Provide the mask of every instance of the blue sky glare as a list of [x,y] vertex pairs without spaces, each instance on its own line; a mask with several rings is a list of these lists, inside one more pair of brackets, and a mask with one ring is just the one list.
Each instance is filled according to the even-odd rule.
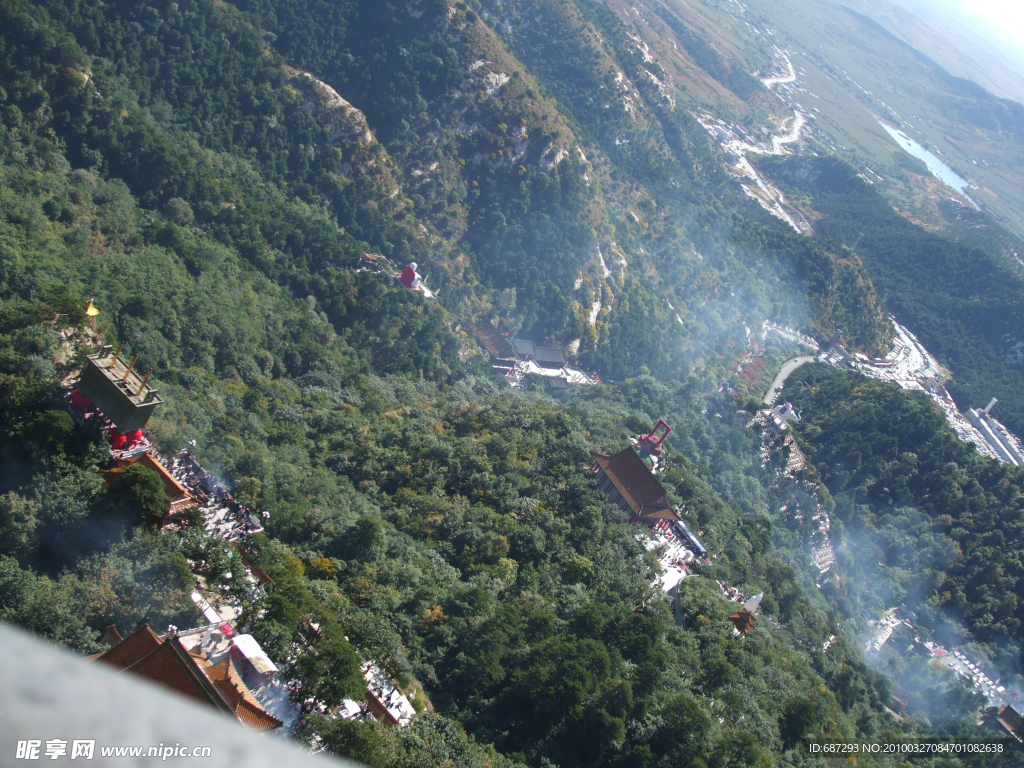
[[987,21],[994,32],[1007,40],[1014,40],[1024,44],[1024,3],[1019,0],[955,0],[955,4],[974,14],[982,20]]

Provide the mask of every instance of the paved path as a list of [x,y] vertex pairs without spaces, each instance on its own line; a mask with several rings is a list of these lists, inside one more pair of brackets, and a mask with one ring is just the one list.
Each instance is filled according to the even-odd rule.
[[764,402],[768,405],[773,405],[781,390],[786,379],[792,372],[805,363],[814,361],[816,356],[799,356],[787,360],[782,366],[772,385],[764,397]]
[[762,78],[762,82],[765,87],[769,89],[776,84],[786,84],[795,82],[797,78],[795,69],[788,55],[782,51],[776,45],[775,50],[782,56],[786,63],[788,71],[787,75],[780,77],[776,77]]

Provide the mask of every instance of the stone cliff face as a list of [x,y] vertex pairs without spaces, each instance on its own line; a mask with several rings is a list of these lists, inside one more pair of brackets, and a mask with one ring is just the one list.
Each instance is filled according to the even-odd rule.
[[331,86],[309,73],[289,68],[290,77],[287,85],[297,98],[301,100],[301,108],[315,117],[323,127],[327,144],[341,151],[344,159],[339,169],[340,174],[350,178],[365,174],[386,176],[385,183],[395,191],[399,188],[388,168],[392,165],[384,148],[376,139],[363,112],[344,98]]
[[[374,250],[399,260],[416,258],[456,312],[470,321],[487,316],[504,331],[524,332],[568,345],[595,367],[609,366],[622,375],[641,363],[661,372],[690,370],[697,361],[720,360],[723,376],[747,348],[746,329],[769,319],[831,329],[841,317],[847,327],[874,326],[864,318],[885,316],[867,278],[818,280],[810,307],[801,295],[805,274],[837,276],[833,257],[816,245],[796,245],[756,212],[724,166],[719,149],[695,116],[712,107],[726,111],[731,126],[774,104],[737,51],[717,37],[703,49],[686,21],[671,14],[642,14],[614,3],[590,12],[564,0],[485,1],[473,12],[464,5],[419,1],[374,8],[340,26],[341,36],[322,40],[319,58],[297,42],[299,29],[275,27],[287,75],[285,87],[294,108],[314,118],[320,131],[298,149],[312,159],[335,156],[318,192],[341,212],[339,224]],[[750,246],[770,239],[773,251],[755,263]],[[754,62],[767,72],[776,60]],[[856,297],[837,295],[853,286]],[[736,287],[751,287],[743,299]]]

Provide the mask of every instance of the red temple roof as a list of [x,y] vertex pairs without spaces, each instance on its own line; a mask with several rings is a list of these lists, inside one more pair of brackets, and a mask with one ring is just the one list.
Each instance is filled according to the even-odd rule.
[[598,453],[593,454],[598,465],[604,472],[635,513],[643,517],[654,517],[674,520],[679,518],[672,510],[668,500],[668,492],[643,460],[631,446],[610,456]]
[[755,627],[755,619],[752,613],[748,610],[744,609],[729,617],[729,619],[733,624],[737,631],[742,635],[750,634]]
[[119,642],[109,650],[98,656],[97,660],[103,661],[121,669],[125,669],[157,648],[162,642],[158,635],[148,626],[143,627]]
[[240,675],[234,662],[229,656],[216,664],[206,667],[205,671],[210,680],[214,683],[230,704],[236,717],[244,724],[259,731],[272,729],[281,726],[281,721],[268,714],[254,697]]
[[144,626],[111,649],[95,658],[120,670],[133,673],[236,717],[244,725],[258,731],[270,730],[281,726],[282,722],[265,711],[250,692],[229,658],[211,667],[201,652],[194,655],[186,651],[174,637],[161,639],[149,626]]
[[186,506],[193,500],[191,493],[164,467],[162,463],[149,453],[144,454],[126,459],[117,459],[117,466],[109,470],[102,470],[101,473],[104,477],[104,486],[108,487],[116,483],[119,479],[120,474],[133,464],[139,464],[157,473],[162,481],[165,492],[172,504],[172,509],[176,511]]

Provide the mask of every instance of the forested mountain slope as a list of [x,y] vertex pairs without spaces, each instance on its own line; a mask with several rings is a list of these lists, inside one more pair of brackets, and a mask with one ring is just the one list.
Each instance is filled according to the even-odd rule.
[[847,247],[863,258],[882,297],[899,321],[912,327],[938,359],[953,372],[953,381],[947,386],[961,410],[984,407],[993,396],[1001,401],[1000,415],[1017,434],[1024,433],[1024,374],[1021,369],[1020,342],[1024,337],[1024,267],[1012,254],[1024,252],[1024,242],[1007,233],[982,214],[950,201],[941,207],[948,229],[944,232],[930,231],[902,217],[882,195],[855,175],[851,168],[831,158],[793,161],[767,161],[762,164],[792,197],[817,214],[816,226],[820,236]]
[[[359,658],[374,658],[426,709],[407,730],[312,718],[300,735],[375,765],[759,765],[808,763],[802,739],[928,735],[926,727],[885,714],[892,682],[867,667],[840,614],[775,547],[767,471],[744,404],[723,390],[766,319],[830,335],[840,326],[854,349],[884,350],[891,330],[865,264],[837,240],[802,237],[743,195],[692,112],[711,98],[749,120],[779,113],[739,55],[683,11],[661,10],[650,26],[683,42],[680,60],[662,67],[622,18],[627,9],[582,2],[466,6],[426,0],[398,7],[368,2],[0,2],[0,605],[0,616],[83,652],[95,652],[103,626],[189,626],[199,620],[189,595],[197,573],[242,604],[241,622],[326,711],[359,691]],[[98,337],[151,367],[165,402],[148,428],[164,453],[191,447],[247,505],[270,512],[266,537],[256,537],[249,556],[275,583],[264,598],[255,599],[221,538],[190,517],[158,534],[144,523],[168,503],[144,472],[106,490],[97,472],[111,464],[101,434],[76,424],[63,407],[61,383],[80,365],[92,337],[82,308],[91,297],[99,308]],[[588,474],[592,449],[617,450],[663,415],[676,426],[662,479],[715,556],[682,583],[678,617],[654,582],[658,566]],[[578,362],[623,382],[553,397],[489,378],[486,356],[464,329],[486,317],[507,333],[578,346]],[[440,298],[435,303],[356,263],[368,251],[419,263]],[[736,637],[717,580],[765,596],[756,634]]]
[[[801,443],[835,500],[834,536],[842,544],[845,578],[829,581],[823,592],[853,621],[902,603],[917,614],[918,629],[947,644],[982,643],[997,669],[1013,672],[1019,658],[1021,638],[1021,505],[1024,476],[1021,469],[983,458],[971,447],[959,441],[925,396],[822,366],[804,366],[787,382],[785,396],[807,416],[796,428]],[[1008,685],[1017,684],[1006,674]]]
[[[74,166],[100,163],[124,179],[133,193],[156,205],[178,196],[190,204],[197,223],[225,243],[244,235],[244,211],[260,194],[231,173],[203,169],[190,174],[190,160],[167,149],[135,170],[115,131],[160,135],[164,148],[186,134],[205,150],[254,162],[264,178],[287,196],[327,212],[347,233],[400,262],[415,255],[435,286],[443,286],[440,300],[464,319],[490,315],[504,321],[505,327],[565,342],[580,339],[585,361],[619,375],[645,362],[653,371],[684,371],[761,315],[809,316],[824,332],[840,322],[869,349],[884,332],[872,297],[815,281],[835,258],[787,233],[775,220],[764,221],[740,197],[709,155],[710,145],[681,106],[658,105],[657,88],[636,73],[641,58],[622,43],[616,54],[646,96],[636,92],[637,110],[654,112],[649,131],[607,158],[604,153],[617,146],[606,134],[598,147],[577,133],[600,130],[587,115],[561,110],[509,54],[488,28],[458,8],[429,7],[393,19],[387,9],[335,6],[328,14],[313,4],[240,15],[227,6],[182,6],[164,13],[116,5],[52,5],[88,53],[104,59],[77,94],[72,85],[49,127],[67,142]],[[247,245],[246,256],[263,270],[310,249],[323,232],[292,235],[286,222]],[[322,90],[293,73],[306,69],[366,114],[369,133],[339,130]],[[88,89],[109,80],[134,104],[109,125],[86,114],[94,106]],[[352,263],[318,245],[318,261],[303,258],[299,272]],[[612,126],[631,119],[621,101],[612,109]],[[729,286],[746,285],[747,296],[739,307],[728,293]],[[548,87],[580,79],[553,71]],[[606,34],[630,39],[605,15]],[[752,237],[759,247],[760,269],[749,255]],[[722,214],[737,209],[751,215],[732,222]],[[134,66],[139,61],[159,61],[159,70]],[[594,323],[587,322],[595,301],[602,303]],[[659,327],[658,343],[644,329]]]
[[[797,427],[812,459],[823,467],[824,479],[835,497],[850,491],[848,503],[840,512],[847,529],[860,528],[878,537],[872,544],[881,547],[883,566],[896,570],[899,591],[882,599],[893,601],[912,600],[915,610],[948,609],[966,622],[976,637],[1000,645],[1011,644],[1001,652],[1013,657],[1020,632],[1018,594],[1021,484],[1021,469],[985,459],[955,437],[925,398],[882,383],[864,383],[859,377],[811,365],[799,371],[787,385],[787,394],[796,405],[816,414]],[[919,567],[904,558],[919,558],[927,562]],[[916,515],[920,531],[908,526]]]

